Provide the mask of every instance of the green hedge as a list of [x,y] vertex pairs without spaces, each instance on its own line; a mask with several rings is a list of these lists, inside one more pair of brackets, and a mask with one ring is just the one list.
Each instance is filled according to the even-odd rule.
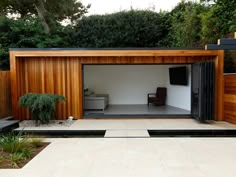
[[168,33],[169,25],[167,18],[167,14],[163,13],[158,13],[150,11],[132,10],[128,11],[124,11],[116,13],[104,15],[95,15],[82,18],[75,27],[77,43],[78,47],[93,48],[97,48],[104,47],[108,48],[113,47],[161,47],[165,46],[166,37]]

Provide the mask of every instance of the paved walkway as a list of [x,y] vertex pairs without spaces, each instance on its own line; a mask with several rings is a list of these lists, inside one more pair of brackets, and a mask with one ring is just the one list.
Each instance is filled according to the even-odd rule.
[[151,130],[156,129],[160,130],[169,129],[236,129],[236,125],[221,121],[214,122],[210,124],[206,124],[200,123],[192,119],[82,119],[74,122],[71,126],[67,127],[58,126],[52,127],[22,127],[18,129],[31,130],[148,130],[146,129]]
[[67,139],[49,139],[53,142],[29,163],[24,168],[16,170],[0,170],[0,177],[235,177],[236,147],[236,138],[93,138],[73,139],[69,138]]

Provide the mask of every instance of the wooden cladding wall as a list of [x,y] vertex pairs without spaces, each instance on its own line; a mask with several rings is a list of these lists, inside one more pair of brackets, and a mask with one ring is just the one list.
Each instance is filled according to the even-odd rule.
[[[81,66],[77,57],[70,58],[62,57],[64,58],[56,57],[44,57],[42,58],[21,58],[17,60],[17,68],[19,68],[17,71],[18,75],[17,76],[18,98],[26,93],[47,93],[58,94],[62,95],[66,97],[66,103],[59,103],[57,110],[57,119],[66,119],[70,115],[80,119],[81,115],[81,94]],[[18,109],[19,111],[18,116],[19,114],[20,119],[28,119],[29,115],[27,111],[23,109]]]
[[163,56],[143,57],[134,57],[130,56],[132,57],[81,57],[80,61],[81,61],[82,64],[175,64],[186,63],[186,64],[190,63],[206,61],[212,61],[216,58],[215,57],[209,56],[173,56]]
[[229,75],[225,75],[224,78],[224,120],[232,123],[236,124],[236,74],[231,74]]
[[0,96],[0,119],[5,117],[10,116],[12,115],[11,104],[11,96],[10,79],[10,72],[8,71],[0,71],[0,91],[1,89]]
[[[85,64],[175,64],[192,63],[206,61],[215,61],[217,70],[216,75],[217,79],[216,88],[220,88],[221,80],[223,69],[218,69],[222,67],[223,55],[219,55],[217,51],[168,51],[145,51],[146,53],[133,51],[130,52],[126,51],[123,52],[118,50],[117,53],[111,54],[111,51],[106,52],[106,51],[97,52],[97,56],[95,56],[95,52],[89,53],[78,51],[78,56],[76,56],[76,51],[72,51],[71,55],[68,51],[49,52],[45,51],[36,52],[30,51],[11,51],[10,55],[11,57],[11,80],[12,86],[17,89],[12,89],[12,103],[14,118],[22,120],[29,119],[29,113],[23,108],[19,108],[17,104],[18,98],[28,92],[37,93],[49,93],[60,94],[66,97],[66,103],[58,104],[57,115],[58,119],[65,119],[69,116],[72,116],[76,118],[83,118],[82,97],[82,65]],[[220,110],[222,110],[219,102],[216,103],[216,114],[217,120],[222,118]],[[218,97],[221,93],[222,89],[217,89],[216,100],[221,101]],[[93,56],[85,56],[90,53]],[[159,56],[152,56],[153,53]],[[132,55],[141,55],[139,56],[130,56]],[[116,56],[121,54],[121,56]]]

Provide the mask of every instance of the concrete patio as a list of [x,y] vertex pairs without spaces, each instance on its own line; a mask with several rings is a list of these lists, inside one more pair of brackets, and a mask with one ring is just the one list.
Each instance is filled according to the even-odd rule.
[[150,129],[148,130],[153,130],[160,129],[158,130],[173,129],[227,129],[236,129],[236,125],[222,121],[218,121],[210,123],[199,123],[198,121],[191,119],[79,119],[81,120],[76,120],[71,126],[65,127],[61,127],[57,126],[53,127],[21,127],[16,130],[20,130],[22,129],[27,130],[145,130]]
[[45,135],[51,137],[91,137],[124,138],[140,138],[159,137],[181,137],[185,136],[190,137],[230,137],[236,137],[236,125],[221,121],[206,123],[200,123],[192,119],[83,119],[81,120],[77,120],[65,126],[60,126],[69,122],[60,123],[60,121],[55,124],[52,124],[48,126],[43,125],[41,126],[34,126],[34,123],[29,126],[22,126],[26,124],[21,124],[21,127],[16,129],[18,132],[23,130],[25,133],[30,134]]
[[22,169],[12,169],[0,170],[0,176],[3,177],[86,177],[172,177],[235,177],[236,142],[236,138],[95,138],[86,138],[80,139],[75,138],[71,139],[47,139],[52,143]]

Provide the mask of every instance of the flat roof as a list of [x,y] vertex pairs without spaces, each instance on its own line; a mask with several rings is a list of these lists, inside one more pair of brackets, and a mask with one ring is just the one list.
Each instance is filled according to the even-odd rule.
[[120,57],[124,56],[126,57],[133,56],[165,56],[218,56],[218,50],[213,51],[215,50],[196,49],[198,48],[191,49],[187,49],[177,48],[174,49],[168,48],[117,48],[11,48],[10,50],[10,54],[14,57],[41,57],[45,56],[52,57],[60,57],[64,56],[69,57],[100,57],[104,56],[105,57],[110,57],[115,56]]
[[126,48],[9,48],[9,51],[40,51],[44,50],[48,51],[53,50],[51,51],[57,50],[55,51],[62,50],[206,50],[203,48],[165,48],[167,47],[160,48],[162,47],[156,48],[144,48],[146,47],[136,48],[128,47]]

